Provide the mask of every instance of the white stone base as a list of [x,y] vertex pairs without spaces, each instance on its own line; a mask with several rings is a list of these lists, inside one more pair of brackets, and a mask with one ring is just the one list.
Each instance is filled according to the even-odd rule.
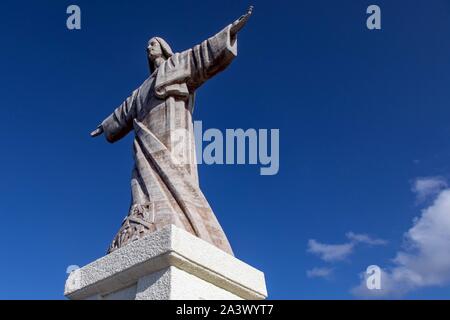
[[71,273],[66,281],[65,294],[69,299],[82,300],[100,299],[105,300],[188,300],[205,299],[209,300],[242,299],[266,299],[267,293],[263,273],[208,243],[175,226],[170,225],[139,240],[133,242]]

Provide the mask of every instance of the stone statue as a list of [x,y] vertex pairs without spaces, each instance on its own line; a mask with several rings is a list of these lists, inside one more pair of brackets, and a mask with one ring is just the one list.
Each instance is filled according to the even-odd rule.
[[95,137],[104,133],[107,140],[112,143],[117,141],[134,129],[135,135],[133,152],[135,161],[131,181],[132,199],[128,215],[124,220],[120,229],[111,244],[108,253],[159,229],[169,224],[173,224],[233,255],[231,247],[226,236],[199,186],[195,150],[192,116],[195,92],[202,84],[226,68],[237,55],[237,33],[244,27],[252,13],[252,6],[247,13],[215,35],[190,49],[179,53],[174,53],[166,41],[158,37],[151,38],[148,43],[147,52],[150,71],[150,76],[108,117],[90,135]]

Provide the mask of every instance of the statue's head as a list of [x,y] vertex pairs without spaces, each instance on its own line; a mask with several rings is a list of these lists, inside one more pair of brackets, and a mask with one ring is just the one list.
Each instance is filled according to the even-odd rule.
[[166,60],[172,56],[173,52],[171,48],[167,42],[163,39],[159,37],[153,37],[148,41],[147,50],[147,54],[150,72],[153,73],[157,66],[157,61],[161,61],[161,59]]

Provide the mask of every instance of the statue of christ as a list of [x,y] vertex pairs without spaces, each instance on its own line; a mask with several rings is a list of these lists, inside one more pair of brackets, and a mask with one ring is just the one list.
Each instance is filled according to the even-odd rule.
[[159,37],[154,37],[149,40],[147,50],[150,75],[124,102],[91,133],[92,137],[104,134],[107,140],[112,143],[117,141],[133,130],[135,135],[133,146],[134,164],[131,181],[132,198],[129,212],[108,250],[109,253],[169,224],[173,224],[233,255],[233,252],[226,236],[199,186],[195,150],[192,115],[196,90],[209,79],[225,69],[237,55],[237,35],[247,22],[252,13],[252,6],[247,13],[215,35],[192,48],[179,53],[174,53],[166,41]]

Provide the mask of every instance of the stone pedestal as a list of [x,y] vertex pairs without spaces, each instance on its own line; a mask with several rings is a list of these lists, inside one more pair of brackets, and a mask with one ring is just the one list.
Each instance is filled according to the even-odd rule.
[[164,228],[113,252],[71,273],[66,281],[65,294],[69,299],[82,300],[96,299],[107,300],[161,300],[202,299],[211,300],[234,299],[266,299],[267,293],[263,273],[208,243],[173,225]]

